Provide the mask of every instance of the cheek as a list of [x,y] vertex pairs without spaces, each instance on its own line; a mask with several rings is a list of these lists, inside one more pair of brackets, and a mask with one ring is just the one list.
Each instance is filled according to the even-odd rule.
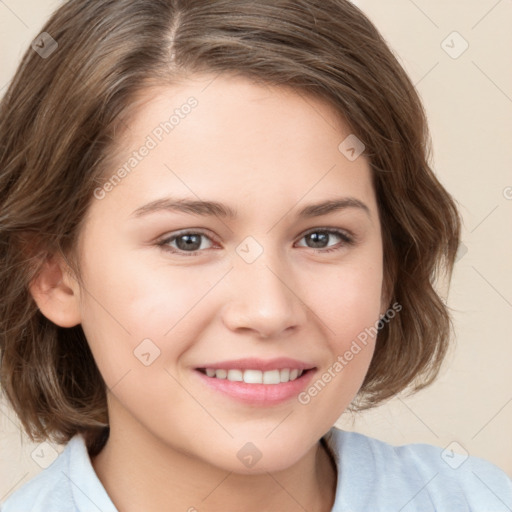
[[327,266],[312,273],[305,282],[309,282],[307,297],[308,304],[315,312],[324,324],[326,336],[334,343],[336,349],[343,350],[346,343],[354,338],[367,327],[372,326],[378,321],[381,307],[382,281],[382,266],[379,260],[379,250],[375,256],[367,257],[362,255],[337,266]]
[[374,352],[377,331],[376,327],[380,315],[382,274],[381,267],[356,264],[337,269],[331,280],[321,280],[316,283],[323,283],[322,287],[316,287],[310,296],[311,304],[315,304],[314,310],[320,315],[324,327],[325,339],[328,346],[328,355],[323,366],[305,391],[299,395],[298,400],[304,407],[312,423],[319,427],[326,424],[334,424],[356,396],[364,380]]
[[[177,267],[173,269],[166,265],[145,262],[144,256],[135,253],[133,257],[122,256],[89,260],[88,267],[89,271],[84,273],[87,291],[82,302],[82,326],[102,374],[107,383],[115,382],[129,370],[139,369],[141,363],[158,360],[160,366],[165,359],[175,359],[190,346],[210,320],[200,303],[215,283],[211,269]],[[217,269],[214,276],[222,276],[223,272]],[[201,315],[196,314],[201,308]]]
[[329,359],[326,366],[320,373],[319,378],[323,381],[316,387],[321,390],[324,383],[329,389],[324,395],[328,403],[331,399],[345,407],[350,402],[362,383],[373,355],[377,331],[376,327],[380,318],[383,270],[381,262],[381,252],[377,244],[374,249],[336,266],[326,266],[321,270],[310,276],[310,282],[316,285],[308,287],[307,303],[320,319],[329,351]]

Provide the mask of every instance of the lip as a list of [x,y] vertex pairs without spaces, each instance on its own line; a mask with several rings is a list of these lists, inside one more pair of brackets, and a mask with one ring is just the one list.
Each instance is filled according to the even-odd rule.
[[289,358],[283,357],[266,360],[255,358],[246,358],[235,360],[224,361],[212,363],[207,363],[197,368],[198,369],[205,369],[209,368],[214,369],[224,369],[228,370],[233,369],[239,369],[244,370],[251,369],[263,371],[267,371],[277,369],[283,369],[287,368],[301,370],[310,370],[316,367],[315,365]]
[[[254,406],[266,407],[275,406],[289,401],[296,398],[308,385],[316,372],[316,368],[310,364],[287,358],[280,358],[266,361],[259,359],[248,358],[234,361],[225,361],[217,363],[209,363],[203,367],[196,368],[193,372],[202,383],[212,390],[239,403]],[[282,369],[287,368],[303,370],[302,376],[290,382],[275,384],[253,384],[210,377],[200,371],[204,368],[221,369],[252,369],[264,371],[275,369]]]

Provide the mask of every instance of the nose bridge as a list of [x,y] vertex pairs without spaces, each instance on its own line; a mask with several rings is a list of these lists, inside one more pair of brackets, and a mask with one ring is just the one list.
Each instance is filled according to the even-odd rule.
[[305,314],[302,303],[293,291],[293,275],[291,267],[287,266],[282,256],[274,249],[261,247],[260,253],[256,255],[256,247],[252,241],[248,241],[247,246],[242,243],[236,250],[243,250],[236,256],[230,278],[230,299],[225,312],[225,322],[232,329],[238,329],[243,328],[253,330],[264,336],[276,335],[289,328],[301,324],[305,319]]

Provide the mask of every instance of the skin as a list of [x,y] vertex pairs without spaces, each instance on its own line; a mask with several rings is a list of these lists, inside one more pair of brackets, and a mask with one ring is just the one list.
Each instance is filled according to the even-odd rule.
[[[346,351],[359,333],[376,322],[388,306],[384,298],[381,230],[368,160],[363,155],[351,162],[337,148],[350,132],[329,105],[287,89],[257,85],[241,77],[196,75],[172,86],[147,89],[121,143],[118,165],[122,165],[154,129],[192,95],[199,103],[129,174],[102,199],[93,199],[78,243],[84,288],[73,278],[61,258],[54,258],[30,289],[42,312],[56,324],[69,327],[81,323],[107,387],[111,434],[106,446],[93,461],[94,468],[119,511],[196,510],[212,512],[230,510],[330,511],[334,499],[337,472],[319,442],[357,394],[372,358],[375,339],[369,338],[368,343],[320,393],[304,406],[296,398],[268,407],[245,405],[208,388],[198,379],[194,369],[210,362],[247,357],[289,357],[313,363],[319,377]],[[218,201],[238,211],[236,219],[163,211],[138,218],[131,217],[136,208],[166,196]],[[157,242],[185,228],[207,232],[196,255],[167,253]],[[367,205],[369,213],[359,208],[346,208],[316,218],[298,219],[296,211],[309,204],[349,195]],[[341,229],[356,236],[351,246],[332,233],[321,248],[304,235],[315,228]],[[253,263],[247,263],[235,250],[248,235],[254,238],[264,251]],[[150,338],[161,354],[147,367],[133,354],[142,340]],[[244,466],[236,455],[249,440],[263,455],[251,469]],[[176,241],[167,243],[179,251]]]

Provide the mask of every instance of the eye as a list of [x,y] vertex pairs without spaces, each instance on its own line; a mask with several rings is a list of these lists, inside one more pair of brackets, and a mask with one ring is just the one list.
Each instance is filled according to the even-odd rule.
[[162,240],[156,244],[164,250],[185,255],[193,255],[197,252],[212,247],[207,243],[202,243],[206,240],[212,241],[212,239],[203,232],[189,231],[175,234]]
[[[157,244],[161,249],[169,252],[185,256],[193,256],[205,249],[213,248],[213,239],[205,233],[198,231],[183,231],[174,234],[161,240]],[[316,228],[303,235],[302,239],[306,240],[306,247],[311,248],[323,253],[339,250],[348,245],[353,245],[355,241],[354,238],[344,231],[336,229],[320,228]],[[333,238],[338,240],[337,244],[328,244]],[[303,247],[305,245],[298,245]]]
[[[315,228],[304,235],[301,240],[304,239],[311,244],[306,246],[315,249],[320,250],[320,252],[329,252],[339,250],[345,246],[354,244],[354,239],[349,234],[341,230],[333,229]],[[334,246],[328,244],[333,237],[338,239],[338,244],[334,244]]]

